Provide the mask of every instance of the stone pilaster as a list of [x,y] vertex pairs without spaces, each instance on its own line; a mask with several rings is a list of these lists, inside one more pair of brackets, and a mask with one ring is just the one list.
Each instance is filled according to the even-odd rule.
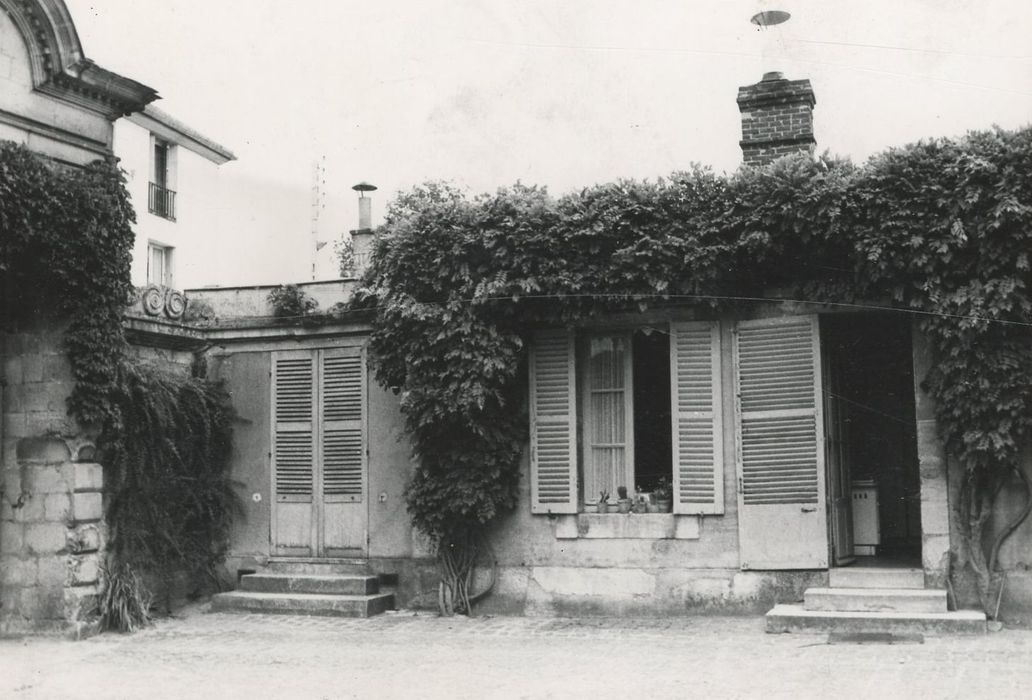
[[949,572],[950,550],[950,509],[948,464],[944,446],[939,436],[934,413],[935,406],[931,398],[920,386],[932,363],[931,351],[927,338],[915,328],[913,334],[913,359],[918,458],[919,462],[922,541],[922,559],[927,586],[944,587]]
[[72,387],[71,371],[61,345],[61,330],[42,329],[4,336],[3,378],[7,388],[2,397],[3,430],[0,439],[3,448],[0,475],[0,632],[65,633],[77,638],[94,629],[104,541],[102,492],[104,471],[94,460],[92,446],[66,413],[66,401]]

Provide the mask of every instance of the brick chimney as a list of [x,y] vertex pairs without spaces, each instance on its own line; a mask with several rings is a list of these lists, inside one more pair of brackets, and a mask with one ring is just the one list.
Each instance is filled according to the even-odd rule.
[[784,155],[804,152],[812,155],[816,144],[813,132],[812,114],[815,103],[815,97],[809,80],[786,80],[780,72],[765,73],[761,82],[739,88],[737,101],[742,117],[742,139],[740,143],[745,164],[750,166],[767,164]]

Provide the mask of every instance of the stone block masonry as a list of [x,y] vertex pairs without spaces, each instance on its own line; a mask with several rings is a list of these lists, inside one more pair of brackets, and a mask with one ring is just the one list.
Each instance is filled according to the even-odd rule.
[[78,638],[96,629],[95,615],[102,578],[104,538],[103,515],[103,468],[93,461],[93,450],[88,437],[66,414],[66,400],[72,388],[70,368],[62,350],[60,329],[49,328],[3,336],[3,393],[0,397],[4,429],[0,436],[3,462],[0,472],[0,634],[59,633]]
[[[55,463],[46,461],[60,440],[56,438],[49,442],[36,441],[39,451],[23,451],[15,469],[5,469],[4,507],[0,522],[0,632],[15,633],[31,632],[64,633],[77,637],[91,630],[102,577],[103,532],[100,483],[89,475],[100,469],[98,464],[69,462]],[[7,486],[19,483],[22,489],[12,493]],[[90,491],[76,490],[77,481]]]

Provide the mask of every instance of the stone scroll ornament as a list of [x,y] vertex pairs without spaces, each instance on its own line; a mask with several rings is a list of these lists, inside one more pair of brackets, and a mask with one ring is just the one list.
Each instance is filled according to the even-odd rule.
[[144,311],[147,315],[153,316],[157,316],[161,315],[165,307],[165,293],[161,286],[155,285],[149,285],[143,291],[141,295],[141,304]]
[[172,289],[168,289],[165,296],[164,310],[167,317],[174,320],[178,320],[183,317],[187,307],[187,300],[184,294],[177,290]]
[[140,296],[141,305],[144,312],[150,316],[159,316],[163,315],[174,320],[179,320],[184,316],[188,303],[184,294],[177,290],[152,284],[145,287]]

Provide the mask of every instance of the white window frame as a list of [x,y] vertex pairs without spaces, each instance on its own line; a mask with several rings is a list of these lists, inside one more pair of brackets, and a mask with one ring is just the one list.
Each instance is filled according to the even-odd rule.
[[[580,470],[582,503],[593,504],[598,502],[601,490],[607,490],[611,502],[615,502],[618,486],[625,486],[630,494],[635,491],[635,458],[633,389],[633,330],[602,331],[585,334],[581,339],[581,350],[578,354],[578,368],[577,375],[580,388],[581,421],[577,431],[582,445]],[[591,429],[595,414],[592,409],[594,393],[615,393],[621,391],[623,400],[623,441],[619,443],[594,443],[591,439]],[[596,342],[622,341],[626,348],[623,354],[622,380],[623,384],[620,388],[598,388],[592,385],[591,376],[592,347]],[[602,483],[602,478],[594,474],[593,454],[595,449],[623,449],[623,471],[626,478],[620,483]]]
[[[170,287],[174,287],[174,264],[175,260],[174,247],[165,245],[154,241],[149,241],[147,251],[147,283]],[[162,262],[162,270],[158,274],[154,269],[155,255],[159,255]]]
[[[605,328],[577,334],[570,329],[536,331],[530,347],[530,456],[531,512],[537,514],[573,514],[598,501],[596,484],[586,477],[592,446],[586,428],[592,421],[589,354],[591,338],[624,337],[631,343],[624,370],[628,376],[624,382],[625,414],[625,484],[615,483],[601,487],[610,491],[619,486],[635,487],[635,464],[633,388],[633,334],[646,323],[609,329]],[[724,386],[724,324],[715,321],[674,321],[667,326],[670,343],[670,387],[672,459],[670,466],[674,515],[720,515],[724,513]]]

